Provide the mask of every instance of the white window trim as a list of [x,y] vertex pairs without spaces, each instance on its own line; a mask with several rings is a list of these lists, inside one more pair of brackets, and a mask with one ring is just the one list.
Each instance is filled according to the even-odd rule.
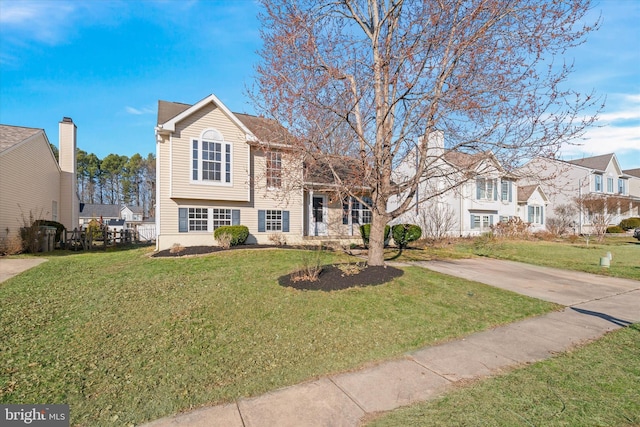
[[[233,186],[234,156],[233,149],[233,145],[230,141],[226,141],[221,132],[214,128],[208,128],[203,130],[198,138],[189,137],[189,173],[190,183],[196,185],[231,187]],[[213,140],[207,139],[207,142],[214,142],[221,143],[223,148],[222,157],[223,157],[221,175],[221,181],[207,180],[203,180],[202,177],[203,170],[202,165],[203,160],[202,151],[203,135],[211,130],[221,136],[221,140]],[[198,179],[193,179],[193,142],[197,140],[198,148]],[[230,182],[225,182],[226,176],[226,160],[224,159],[227,147],[229,148],[230,160],[229,159],[230,171]]]
[[[282,153],[277,151],[265,151],[265,178],[267,189],[271,191],[281,191],[283,184],[283,164]],[[270,171],[269,164],[270,162],[268,157],[273,154],[279,155],[280,171],[280,177],[279,175],[280,182],[280,186],[269,186],[270,175]]]
[[[187,210],[187,233],[209,233],[211,229],[211,217],[209,208],[199,207],[188,207]],[[194,211],[194,215],[196,209],[203,211],[206,215],[206,230],[191,230],[191,223],[192,219],[190,216],[192,208]],[[202,221],[202,219],[193,218],[193,221]]]
[[[283,210],[275,209],[265,209],[265,232],[282,232],[283,228]],[[269,218],[271,214],[271,216],[275,215],[280,217],[273,218]]]

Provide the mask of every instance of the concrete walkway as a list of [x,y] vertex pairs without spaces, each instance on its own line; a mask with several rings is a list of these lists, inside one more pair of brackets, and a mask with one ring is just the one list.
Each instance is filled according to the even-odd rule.
[[0,283],[1,283],[17,275],[46,261],[46,259],[40,258],[9,259],[2,257],[0,259]]
[[327,377],[224,405],[209,407],[151,422],[146,427],[193,426],[258,427],[357,426],[365,415],[431,399],[447,391],[458,381],[496,374],[511,367],[544,359],[585,341],[598,338],[607,332],[640,321],[640,281],[619,279],[489,259],[467,259],[416,264],[437,271],[477,281],[567,306],[564,310],[525,320],[472,335],[464,339],[422,349],[400,358],[356,371]]

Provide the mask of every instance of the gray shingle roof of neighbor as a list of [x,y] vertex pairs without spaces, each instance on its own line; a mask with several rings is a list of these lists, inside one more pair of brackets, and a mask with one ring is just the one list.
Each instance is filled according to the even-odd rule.
[[141,214],[143,213],[143,209],[141,206],[127,205],[123,205],[121,208],[121,210],[125,208],[126,206],[132,213],[137,214]]
[[538,187],[537,183],[532,185],[520,186],[517,187],[517,198],[519,203],[525,203],[533,193],[536,189]]
[[355,158],[344,156],[328,156],[318,159],[309,159],[305,161],[305,170],[304,181],[308,184],[314,184],[335,185],[336,181],[332,169],[333,168],[344,184],[360,186],[364,185],[364,169],[360,160]]
[[88,217],[98,219],[101,217],[106,218],[120,218],[120,205],[114,204],[94,204],[80,203],[80,217],[86,218]]
[[629,175],[640,178],[640,168],[637,168],[633,169],[623,170],[623,173]]
[[[277,122],[277,121],[247,114],[234,112],[233,114],[263,143],[269,143],[286,144],[291,142],[291,136],[285,128]],[[157,125],[163,124],[190,108],[193,105],[159,100],[158,103],[158,112]]]
[[0,125],[0,153],[31,137],[36,134],[40,132],[45,132],[41,129],[35,128],[31,128],[7,125]]
[[612,153],[602,155],[580,159],[571,160],[567,162],[569,163],[587,168],[592,169],[603,171],[606,170],[614,154]]

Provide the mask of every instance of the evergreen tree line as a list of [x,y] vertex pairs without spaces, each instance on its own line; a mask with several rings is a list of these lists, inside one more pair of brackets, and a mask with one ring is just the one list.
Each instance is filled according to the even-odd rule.
[[[87,152],[78,148],[76,153],[77,169],[77,192],[81,203],[104,204],[123,204],[143,207],[144,217],[153,217],[155,210],[155,194],[156,160],[154,153],[149,153],[146,158],[137,153],[129,157],[125,155],[109,154],[101,160],[96,154]],[[54,156],[58,157],[58,148],[52,145]]]

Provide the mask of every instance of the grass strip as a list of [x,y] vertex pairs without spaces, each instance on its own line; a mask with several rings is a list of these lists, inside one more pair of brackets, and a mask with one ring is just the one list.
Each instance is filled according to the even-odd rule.
[[599,340],[551,359],[518,369],[505,375],[480,381],[453,391],[434,401],[396,410],[368,423],[367,427],[415,426],[573,426],[577,427],[602,426],[640,426],[640,323],[631,326],[608,334]]

